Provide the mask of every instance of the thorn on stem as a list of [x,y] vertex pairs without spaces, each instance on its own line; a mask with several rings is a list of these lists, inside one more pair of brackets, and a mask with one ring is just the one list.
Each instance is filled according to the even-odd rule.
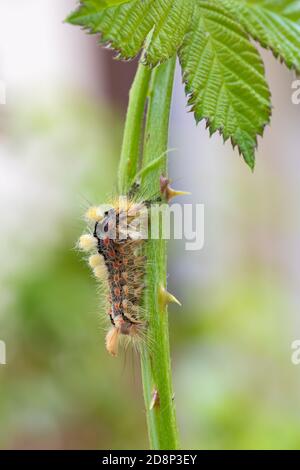
[[182,306],[182,305],[178,299],[173,295],[166,290],[163,286],[160,286],[159,291],[159,297],[160,303],[164,306],[168,304],[169,303],[175,303],[180,306]]
[[154,389],[153,394],[152,392],[152,397],[149,409],[151,410],[155,408],[153,407],[159,407],[160,405],[160,401],[159,394],[157,389]]
[[170,183],[169,179],[161,175],[160,178],[160,191],[162,195],[167,201],[168,202],[175,197],[185,195],[190,195],[191,193],[190,192],[174,190],[169,184]]

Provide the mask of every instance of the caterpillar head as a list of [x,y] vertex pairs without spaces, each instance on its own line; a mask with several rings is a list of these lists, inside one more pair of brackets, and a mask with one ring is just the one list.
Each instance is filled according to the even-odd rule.
[[115,209],[111,208],[113,209],[106,210],[103,214],[103,218],[102,216],[101,220],[96,221],[95,226],[94,232],[95,236],[99,239],[107,238],[107,237],[111,239],[116,239],[117,231],[117,227],[118,223],[117,216]]

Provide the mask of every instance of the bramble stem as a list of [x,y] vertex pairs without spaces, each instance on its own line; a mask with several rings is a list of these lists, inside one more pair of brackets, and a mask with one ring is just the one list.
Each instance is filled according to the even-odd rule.
[[[167,175],[167,155],[169,119],[176,57],[152,70],[145,66],[140,64],[130,92],[130,96],[125,126],[121,158],[119,170],[119,188],[122,194],[126,194],[138,173],[141,145],[143,140],[142,177],[142,188],[152,194],[159,194],[159,178],[161,174]],[[167,307],[159,300],[160,288],[166,286],[167,263],[166,240],[149,240],[146,244],[147,265],[145,301],[151,346],[144,345],[141,355],[141,368],[149,438],[151,449],[178,449],[178,437],[173,395],[169,342],[168,321]],[[145,127],[143,121],[148,97],[148,101]],[[150,170],[143,172],[146,167]]]
[[119,190],[121,194],[126,194],[131,185],[138,170],[138,166],[140,154],[140,149],[142,141],[143,126],[144,120],[145,106],[151,74],[151,69],[145,66],[140,63],[137,70],[129,95],[129,101],[126,118],[119,167],[119,176],[118,180],[119,186]]
[[[178,436],[173,395],[169,341],[167,306],[159,300],[161,287],[166,287],[167,263],[166,240],[148,240],[146,249],[148,262],[147,282],[149,287],[146,291],[146,304],[149,326],[149,334],[153,344],[150,351],[146,347],[142,357],[141,364],[150,444],[152,449],[178,449]],[[151,190],[152,194],[159,193],[159,178],[161,174],[167,175],[167,157],[166,152],[168,143],[169,120],[175,65],[175,57],[154,69],[151,80],[144,141],[143,168],[164,153],[165,156],[152,172],[148,173],[145,177],[145,186]],[[151,408],[154,393],[157,394],[157,403]]]

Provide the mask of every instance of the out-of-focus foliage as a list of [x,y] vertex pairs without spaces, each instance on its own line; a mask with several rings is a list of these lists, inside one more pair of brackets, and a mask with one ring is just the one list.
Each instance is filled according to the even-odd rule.
[[[183,446],[188,446],[215,449],[270,449],[299,448],[300,437],[299,420],[299,392],[300,378],[290,360],[290,323],[285,323],[284,313],[292,310],[290,301],[276,278],[264,278],[261,273],[262,268],[253,270],[248,266],[246,275],[235,277],[216,286],[217,296],[210,290],[203,289],[199,303],[195,299],[196,295],[194,291],[189,291],[190,305],[185,308],[184,315],[177,320],[173,329],[173,343],[177,346],[175,384],[179,417],[184,434],[183,439]],[[200,309],[195,307],[196,303],[203,305]]]

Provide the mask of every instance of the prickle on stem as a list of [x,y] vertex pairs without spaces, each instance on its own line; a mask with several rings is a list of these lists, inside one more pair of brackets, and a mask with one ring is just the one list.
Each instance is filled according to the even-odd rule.
[[152,395],[152,397],[149,408],[151,410],[155,408],[160,406],[160,400],[159,393],[157,389],[154,389]]
[[168,202],[175,197],[180,196],[186,195],[190,195],[192,193],[184,191],[179,191],[175,190],[171,187],[169,183],[170,183],[169,179],[163,176],[163,175],[161,176],[160,177],[160,191],[162,195],[166,200]]
[[170,303],[175,303],[180,306],[182,306],[182,305],[178,299],[164,288],[165,287],[161,286],[159,288],[159,298],[160,304],[162,304],[164,306]]

